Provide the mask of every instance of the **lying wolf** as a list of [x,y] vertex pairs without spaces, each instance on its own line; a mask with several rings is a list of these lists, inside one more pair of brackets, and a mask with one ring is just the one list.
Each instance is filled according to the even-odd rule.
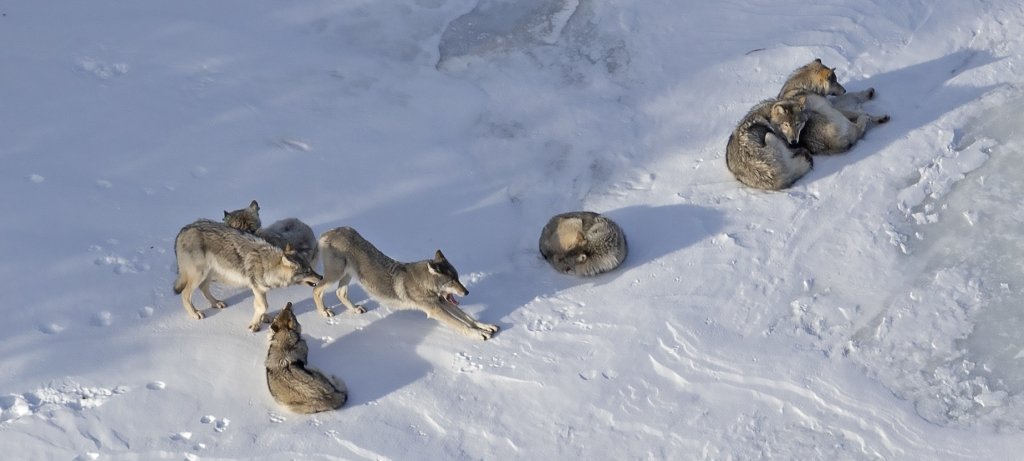
[[869,127],[890,121],[889,115],[875,116],[853,108],[873,98],[875,94],[874,88],[850,94],[837,80],[835,69],[824,66],[819,58],[810,63],[795,70],[787,79],[779,94],[780,99],[797,99],[803,102],[809,116],[800,138],[800,145],[807,148],[812,155],[825,154],[835,154],[848,151],[863,136]]
[[628,250],[625,236],[621,228],[613,221],[597,213],[582,211],[559,214],[551,218],[542,231],[539,243],[540,253],[556,271],[579,276],[592,276],[609,271],[619,266],[626,257]]
[[777,190],[787,188],[810,170],[813,164],[809,150],[798,146],[801,134],[808,117],[802,102],[792,99],[776,99],[763,101],[754,106],[743,118],[728,139],[726,151],[726,166],[740,182],[748,186],[768,190]]
[[248,207],[229,212],[225,210],[223,221],[229,226],[255,235],[280,248],[290,245],[298,254],[306,259],[311,267],[315,267],[318,250],[316,237],[311,228],[300,220],[296,218],[287,218],[276,221],[266,228],[262,228],[259,212],[260,208],[256,200],[252,200]]
[[265,363],[267,383],[270,393],[277,402],[292,411],[306,414],[320,412],[340,408],[347,400],[347,390],[345,384],[335,377],[328,377],[317,369],[307,366],[308,346],[301,336],[301,327],[291,308],[293,304],[289,302],[271,324],[270,345]]

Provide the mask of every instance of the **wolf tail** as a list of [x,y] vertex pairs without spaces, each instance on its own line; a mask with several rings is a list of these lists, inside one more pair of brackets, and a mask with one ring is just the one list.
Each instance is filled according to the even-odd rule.
[[173,286],[173,290],[175,294],[181,294],[185,287],[186,283],[183,277],[179,274]]

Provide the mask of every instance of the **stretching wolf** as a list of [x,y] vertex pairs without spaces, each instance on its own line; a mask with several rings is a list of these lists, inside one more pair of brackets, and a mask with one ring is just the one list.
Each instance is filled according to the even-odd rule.
[[343,406],[347,400],[347,390],[345,384],[335,376],[328,377],[318,370],[307,365],[308,347],[301,335],[301,326],[292,310],[292,303],[288,302],[285,307],[277,316],[271,325],[272,332],[267,357],[265,361],[267,384],[270,393],[277,402],[292,411],[307,414],[331,410]]
[[556,271],[579,276],[592,276],[609,271],[619,266],[626,257],[628,251],[626,239],[622,230],[615,222],[604,216],[592,212],[579,211],[559,214],[551,218],[542,231],[539,243],[539,249],[542,255]]
[[296,218],[286,218],[277,221],[263,229],[259,213],[260,208],[256,200],[252,200],[248,207],[232,211],[233,212],[224,211],[224,222],[231,227],[253,234],[280,248],[290,245],[301,256],[305,258],[311,267],[315,267],[318,251],[316,237],[311,228],[300,220]]
[[846,89],[837,81],[835,69],[824,66],[819,58],[795,70],[787,79],[779,94],[780,99],[801,99],[809,113],[808,119],[801,136],[800,144],[805,147],[813,154],[835,154],[847,151],[863,136],[869,127],[890,121],[889,115],[875,116],[855,109],[860,104],[874,98],[875,92],[874,88],[854,93],[847,93]]
[[500,328],[495,325],[482,323],[474,319],[459,308],[455,296],[467,296],[468,290],[461,284],[457,271],[438,249],[433,259],[407,263],[399,262],[385,255],[351,227],[341,227],[324,232],[319,238],[320,254],[324,267],[324,281],[313,289],[313,299],[319,312],[329,318],[334,313],[324,305],[323,292],[332,282],[338,282],[336,295],[351,313],[364,313],[366,308],[353,304],[347,297],[349,283],[353,275],[357,277],[361,285],[370,295],[397,308],[415,308],[425,312],[429,318],[434,318],[468,336],[484,340],[491,338]]
[[322,278],[310,266],[308,262],[289,247],[281,249],[255,236],[213,221],[199,220],[182,228],[176,237],[175,246],[178,275],[173,287],[176,294],[181,294],[183,306],[188,314],[197,319],[202,319],[205,315],[196,309],[190,298],[197,287],[214,308],[225,308],[227,303],[214,297],[209,286],[213,281],[235,286],[248,286],[253,292],[254,316],[248,328],[255,333],[266,320],[267,307],[266,292],[273,288],[279,288],[301,283],[315,287]]
[[763,101],[754,106],[743,118],[729,138],[726,150],[726,162],[728,168],[740,182],[751,187],[769,190],[778,190],[788,187],[810,170],[813,164],[809,151],[798,145],[802,131],[807,120],[807,115],[801,102],[793,99],[776,99]]

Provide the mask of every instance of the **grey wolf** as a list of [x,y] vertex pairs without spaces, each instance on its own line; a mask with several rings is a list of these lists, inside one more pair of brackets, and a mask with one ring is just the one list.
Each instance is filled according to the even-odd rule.
[[328,377],[318,370],[307,365],[308,347],[301,335],[301,327],[291,308],[290,301],[272,322],[269,348],[265,363],[267,384],[270,393],[278,403],[294,412],[309,414],[340,408],[347,400],[347,390],[345,384],[334,376]]
[[787,188],[810,170],[813,164],[810,153],[806,148],[798,146],[800,136],[808,117],[802,102],[795,99],[774,99],[760,102],[747,113],[729,137],[726,150],[726,159],[727,167],[739,181],[748,186],[768,190],[777,190]]
[[579,211],[559,214],[551,218],[542,230],[539,242],[540,253],[556,271],[579,276],[592,276],[609,271],[619,266],[626,257],[628,250],[625,236],[621,228],[612,220],[594,212]]
[[855,93],[849,93],[837,80],[835,69],[823,65],[820,59],[816,59],[810,63],[797,69],[788,77],[779,94],[779,99],[789,99],[796,98],[803,101],[808,114],[808,119],[801,136],[800,144],[805,147],[813,154],[835,154],[847,151],[862,137],[870,126],[888,122],[890,118],[888,115],[876,116],[852,108],[873,98],[876,92],[873,88]]
[[280,248],[290,245],[299,255],[306,259],[311,267],[315,266],[318,251],[316,237],[311,228],[300,220],[296,218],[286,218],[275,222],[266,228],[262,228],[259,212],[260,208],[256,200],[252,200],[248,207],[229,212],[225,210],[223,219],[226,224],[236,229],[253,234]]
[[323,304],[323,292],[330,283],[338,282],[337,297],[350,313],[364,313],[366,308],[353,304],[347,297],[349,283],[354,275],[363,287],[374,298],[398,308],[407,309],[414,308],[424,311],[429,318],[434,318],[468,336],[484,340],[491,338],[498,330],[498,326],[479,322],[461,310],[455,296],[468,296],[468,291],[459,280],[458,272],[438,249],[433,259],[414,262],[399,262],[387,256],[350,227],[341,227],[324,232],[319,239],[320,255],[324,268],[324,281],[313,289],[313,299],[319,312],[328,317],[334,313]]
[[214,308],[225,308],[227,303],[214,297],[209,288],[210,283],[214,281],[235,286],[248,286],[253,292],[254,316],[249,326],[250,331],[258,331],[266,319],[267,304],[266,293],[273,288],[279,288],[301,283],[315,287],[322,277],[310,267],[308,262],[289,247],[279,248],[260,238],[219,223],[207,220],[199,220],[182,228],[176,237],[175,248],[178,275],[173,287],[176,294],[181,294],[183,305],[188,314],[200,320],[205,316],[192,305],[191,297],[197,287]]

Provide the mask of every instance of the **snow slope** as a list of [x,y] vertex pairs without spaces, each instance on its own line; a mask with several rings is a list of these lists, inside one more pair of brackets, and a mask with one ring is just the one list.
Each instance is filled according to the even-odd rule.
[[[1014,459],[1024,450],[1023,246],[1016,237],[1024,221],[1020,121],[1024,9],[1017,1],[877,0],[675,2],[671,1],[495,0],[97,2],[15,2],[0,6],[0,122],[0,199],[4,329],[0,333],[0,445],[10,459]],[[325,319],[315,313],[307,286],[276,290],[268,296],[273,309],[293,301],[311,347],[309,362],[347,382],[351,401],[340,411],[300,417],[277,407],[264,387],[265,333],[248,333],[251,293],[221,286],[231,306],[198,322],[188,317],[170,288],[174,277],[173,239],[181,225],[259,200],[265,222],[295,215],[320,231],[348,224],[398,260],[419,260],[442,248],[471,292],[462,307],[503,330],[487,343],[466,339],[417,313],[368,302],[369,313]],[[723,165],[725,138],[751,105],[776,94],[787,73],[819,56],[850,90],[878,89],[867,109],[894,117],[844,155],[816,159],[814,171],[786,192],[768,193],[740,187]],[[578,208],[607,213],[627,231],[631,254],[621,269],[592,279],[569,278],[552,272],[535,250],[540,229],[551,215]]]

